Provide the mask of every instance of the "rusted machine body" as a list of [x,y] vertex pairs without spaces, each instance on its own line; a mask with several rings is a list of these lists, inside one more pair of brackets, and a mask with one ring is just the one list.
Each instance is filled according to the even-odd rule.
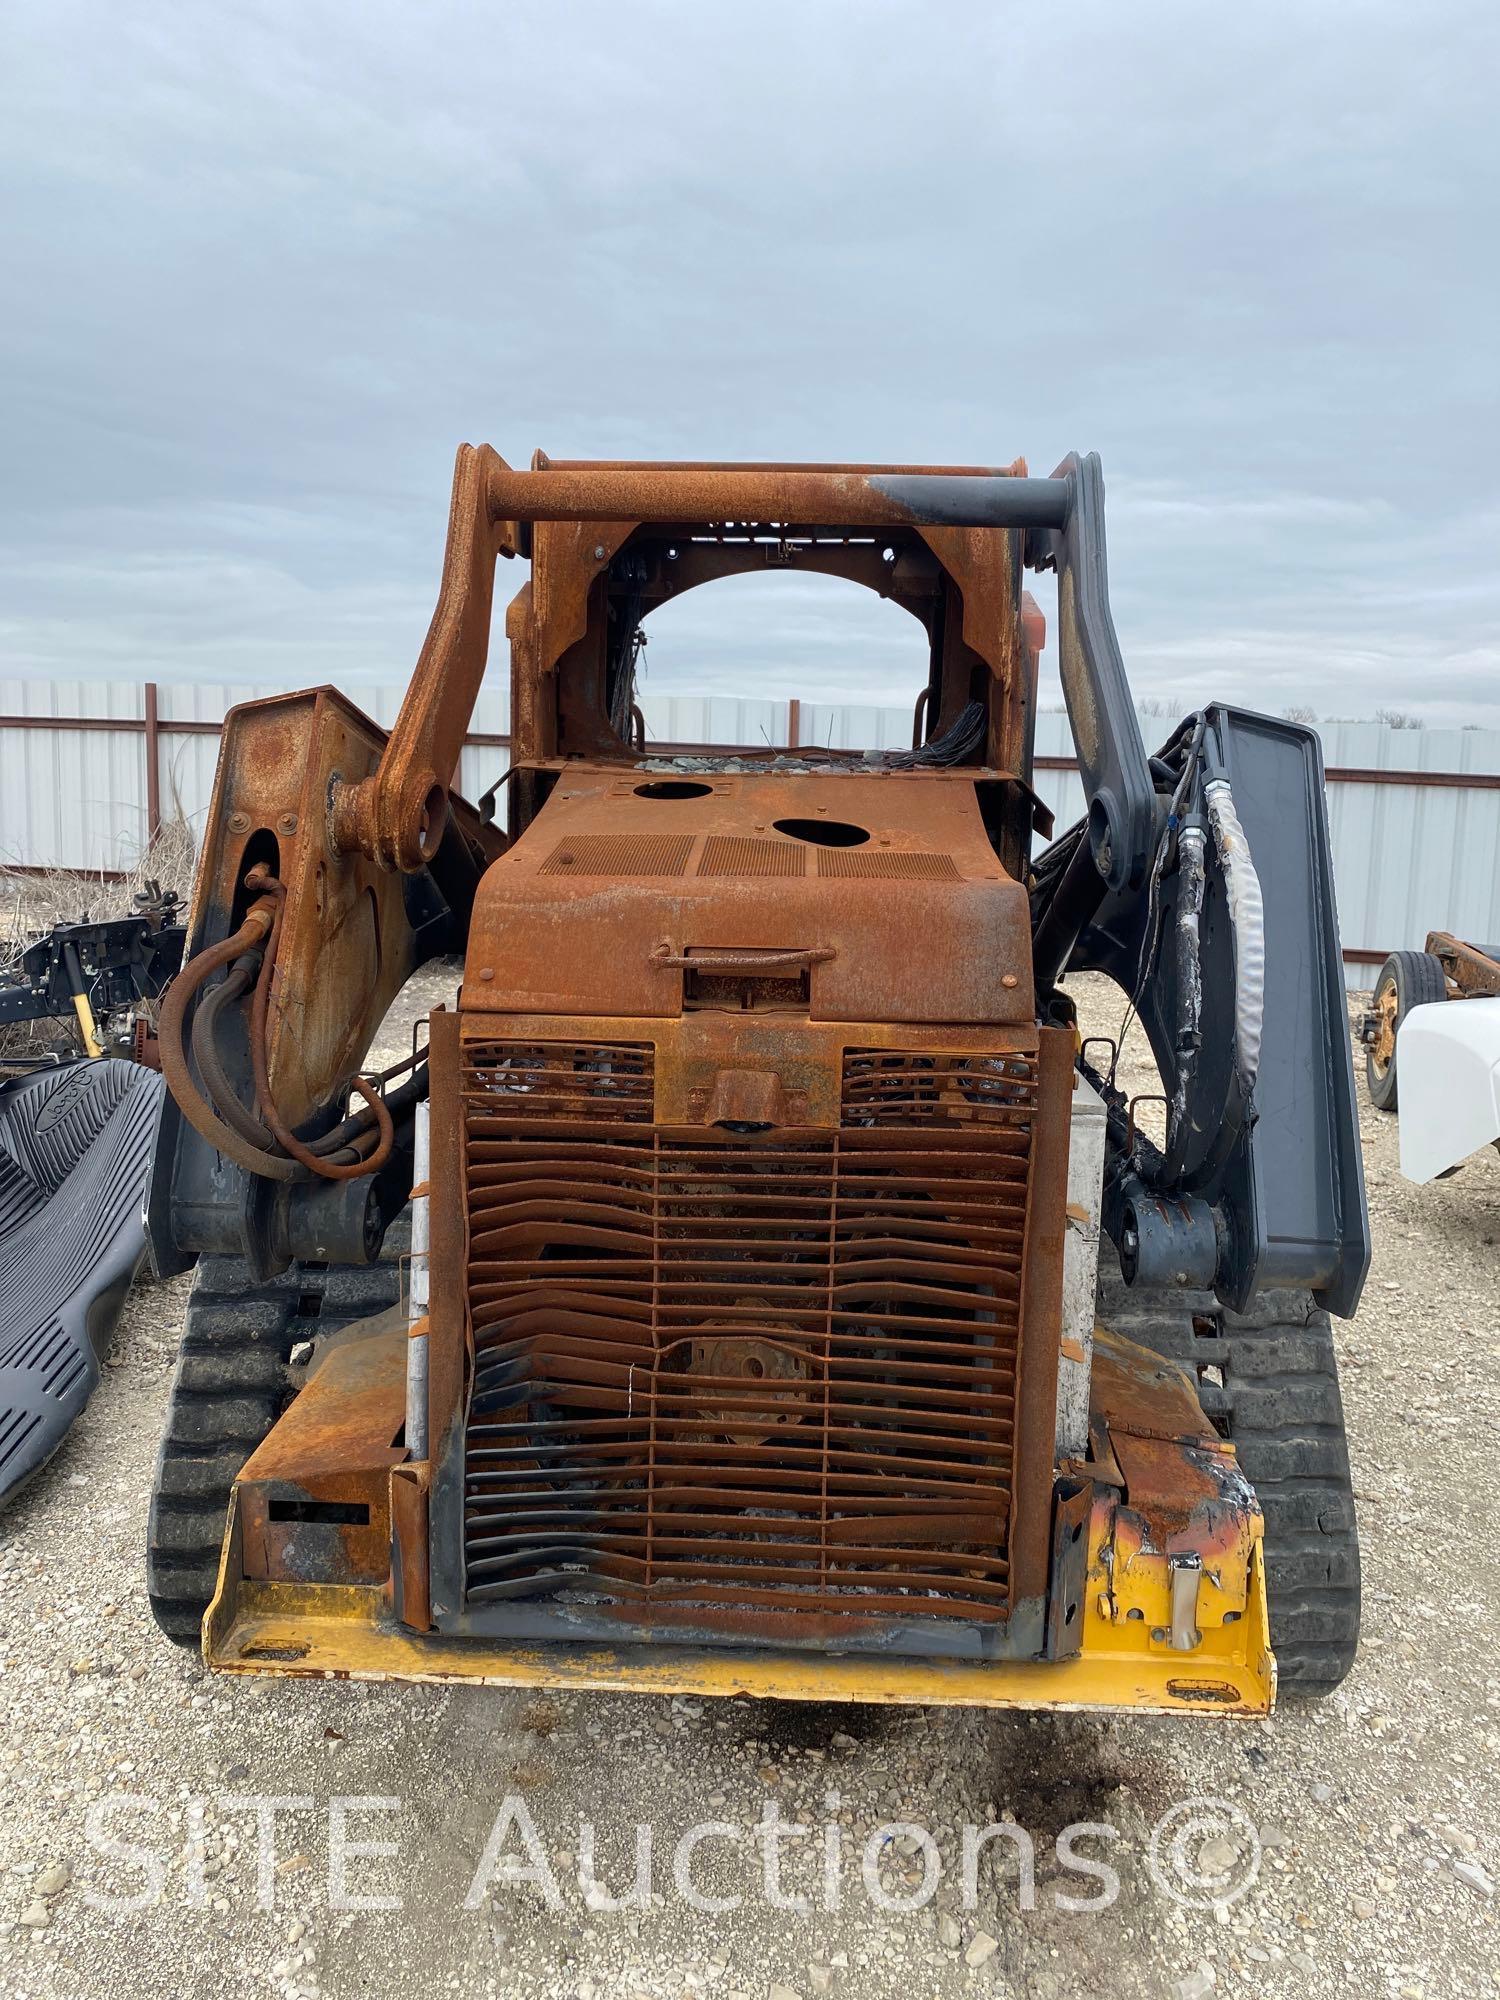
[[[229,719],[186,973],[163,1023],[163,1062],[184,1120],[163,1145],[156,1224],[168,1254],[237,1256],[268,1297],[302,1267],[373,1262],[391,1217],[414,1195],[413,1280],[392,1310],[288,1351],[287,1386],[257,1448],[231,1470],[204,1642],[214,1665],[923,1700],[1115,1703],[1264,1713],[1273,1695],[1259,1502],[1190,1362],[1063,1317],[1069,1229],[1092,1259],[1098,1230],[1069,1194],[1070,1131],[1087,1088],[1061,974],[1129,943],[1117,910],[1161,901],[1164,792],[1183,808],[1204,738],[1156,773],[1140,749],[1104,601],[1097,462],[1071,459],[1051,481],[980,469],[536,464],[524,475],[469,447],[460,452],[440,606],[390,741],[329,691],[249,706]],[[726,575],[780,567],[846,576],[896,598],[927,630],[931,663],[911,752],[652,754],[634,696],[641,623],[666,598]],[[1032,865],[1032,833],[1049,822],[1028,784],[1041,619],[1020,588],[1024,563],[1058,568],[1063,670],[1091,807],[1048,876]],[[504,832],[448,789],[484,677],[496,556],[529,558],[532,573],[510,607],[512,751]],[[433,1013],[421,1060],[349,1090],[387,1004],[422,957],[464,950],[459,1006]],[[1199,1259],[1250,1160],[1249,1077],[1233,1059],[1214,1166],[1180,1180],[1171,1214]],[[173,1511],[198,1446],[168,1433],[154,1514],[153,1595],[167,1629],[183,1624],[206,1565]],[[1359,1289],[1358,1178],[1316,1249],[1324,1289]],[[1196,1282],[1236,1298],[1279,1253],[1252,1228]],[[1140,1216],[1141,1157],[1125,1147],[1102,1194],[1106,1217]],[[1089,1365],[1087,1417],[1059,1435],[1058,1367]]]

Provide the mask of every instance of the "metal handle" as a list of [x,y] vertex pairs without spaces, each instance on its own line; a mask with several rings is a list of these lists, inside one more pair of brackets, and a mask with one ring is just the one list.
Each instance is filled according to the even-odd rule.
[[750,974],[799,969],[830,960],[836,956],[836,948],[825,946],[798,948],[690,949],[675,953],[668,944],[660,944],[651,954],[652,963],[660,967],[699,971]]

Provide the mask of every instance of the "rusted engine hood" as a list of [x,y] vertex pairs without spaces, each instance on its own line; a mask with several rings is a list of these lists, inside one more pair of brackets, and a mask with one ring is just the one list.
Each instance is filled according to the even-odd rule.
[[972,773],[872,772],[673,773],[604,765],[567,766],[537,821],[486,874],[476,899],[462,1003],[466,1011],[666,1018],[682,1012],[686,976],[728,967],[743,977],[761,953],[769,977],[807,976],[806,1018],[813,1020],[1029,1025],[1032,1018],[1029,915],[1025,889],[1002,868],[986,834]]

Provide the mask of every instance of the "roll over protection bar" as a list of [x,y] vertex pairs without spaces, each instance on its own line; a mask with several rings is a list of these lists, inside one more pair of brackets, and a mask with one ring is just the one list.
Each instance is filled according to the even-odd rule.
[[441,589],[426,643],[379,769],[369,778],[337,788],[331,805],[337,845],[388,867],[414,872],[432,859],[446,813],[446,774],[454,770],[477,698],[487,655],[496,557],[526,552],[526,525],[537,521],[805,524],[845,527],[965,527],[1024,530],[1026,564],[1058,573],[1061,676],[1086,794],[1091,852],[1106,887],[1115,891],[1141,882],[1154,844],[1154,790],[1108,603],[1101,466],[1096,454],[1070,454],[1049,479],[990,472],[910,472],[881,468],[552,465],[532,471],[514,471],[490,446],[459,447]]

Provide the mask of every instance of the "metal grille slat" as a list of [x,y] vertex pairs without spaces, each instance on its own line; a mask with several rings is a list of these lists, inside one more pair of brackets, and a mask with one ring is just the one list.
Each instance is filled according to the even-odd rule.
[[462,1078],[474,1373],[465,1449],[465,1560],[469,1603],[570,1592],[641,1617],[743,1635],[758,1618],[854,1628],[875,1619],[995,1621],[1010,1609],[1007,1543],[1015,1467],[1016,1355],[1037,1067],[1032,1057],[854,1049],[844,1055],[841,1128],[834,1132],[682,1135],[655,1127],[652,1044],[470,1042]]

